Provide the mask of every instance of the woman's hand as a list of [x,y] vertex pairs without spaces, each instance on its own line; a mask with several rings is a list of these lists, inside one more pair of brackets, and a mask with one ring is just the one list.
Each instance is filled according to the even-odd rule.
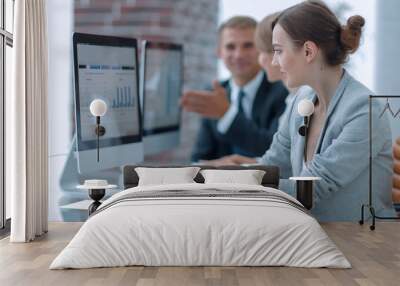
[[234,155],[230,155],[222,157],[218,159],[212,160],[205,160],[199,161],[202,163],[208,165],[216,166],[233,165],[249,164],[253,164],[257,163],[256,159],[253,158],[235,154]]

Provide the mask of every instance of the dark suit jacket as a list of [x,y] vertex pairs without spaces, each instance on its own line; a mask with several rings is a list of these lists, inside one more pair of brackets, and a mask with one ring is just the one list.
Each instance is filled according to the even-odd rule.
[[[243,112],[238,112],[230,127],[225,134],[221,134],[217,129],[217,124],[218,120],[203,118],[201,124],[197,139],[192,154],[191,160],[195,162],[199,160],[209,160],[218,158],[235,153],[251,157],[255,157],[262,156],[269,147],[272,141],[273,136],[277,130],[278,126],[278,121],[285,108],[285,99],[288,94],[287,90],[281,82],[269,83],[265,75],[259,87],[253,103],[252,110],[251,119],[248,119]],[[226,90],[230,99],[230,89],[229,80],[220,83]]]

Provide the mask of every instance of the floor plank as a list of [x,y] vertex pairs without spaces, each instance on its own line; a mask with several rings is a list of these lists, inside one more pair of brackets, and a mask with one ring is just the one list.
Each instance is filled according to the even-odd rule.
[[320,285],[381,286],[400,285],[400,239],[400,224],[396,222],[379,222],[375,231],[370,231],[368,225],[360,226],[354,223],[330,223],[322,225],[330,237],[343,252],[352,264],[353,269],[315,269],[280,267],[124,267],[77,270],[64,270],[50,271],[48,267],[52,261],[71,239],[80,227],[82,223],[50,223],[49,233],[31,243],[9,243],[8,238],[0,240],[0,285],[4,286],[31,285],[52,285],[63,286],[82,285],[86,286],[95,285],[175,286],[186,285],[204,286],[227,285],[231,286],[302,285],[309,286]]

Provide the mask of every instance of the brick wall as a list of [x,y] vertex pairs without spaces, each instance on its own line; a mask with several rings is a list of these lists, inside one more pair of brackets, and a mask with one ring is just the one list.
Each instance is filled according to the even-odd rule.
[[[75,0],[74,15],[74,31],[81,32],[110,35],[117,35],[150,40],[155,40],[179,43],[184,44],[184,88],[203,88],[211,83],[217,73],[217,61],[215,53],[216,48],[219,1],[215,0]],[[183,113],[182,121],[181,144],[178,149],[165,152],[156,156],[147,157],[146,161],[165,163],[182,163],[188,160],[198,127],[198,115]]]

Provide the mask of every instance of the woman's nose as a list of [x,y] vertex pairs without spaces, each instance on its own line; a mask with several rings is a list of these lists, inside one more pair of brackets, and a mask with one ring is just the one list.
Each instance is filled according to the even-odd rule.
[[276,53],[274,53],[271,64],[274,66],[278,66],[279,64],[279,62],[278,62]]

